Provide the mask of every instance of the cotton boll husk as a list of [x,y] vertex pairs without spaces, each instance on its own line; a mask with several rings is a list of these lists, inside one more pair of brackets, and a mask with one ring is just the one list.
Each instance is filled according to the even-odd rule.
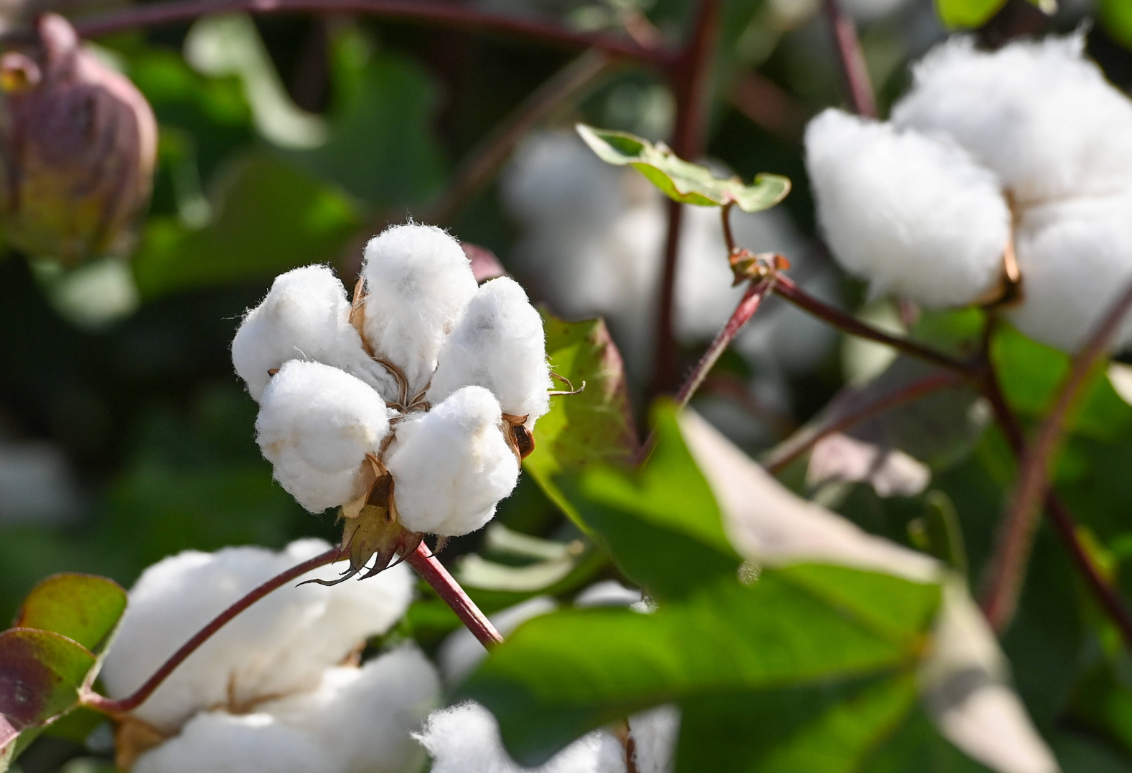
[[384,357],[402,369],[409,383],[410,395],[425,387],[435,368],[441,345],[478,288],[468,259],[457,241],[439,228],[413,224],[389,227],[365,246],[363,271],[367,290],[364,332],[376,355]]
[[270,379],[269,372],[294,359],[317,361],[343,369],[395,400],[396,384],[382,366],[372,360],[364,350],[361,338],[349,321],[350,306],[342,284],[327,266],[308,266],[290,271],[278,276],[261,304],[247,313],[232,343],[232,359],[236,372],[245,382],[252,397],[258,402]]
[[994,175],[976,164],[966,152],[952,143],[850,116],[829,108],[808,124],[805,137],[807,170],[814,189],[819,223],[836,258],[847,270],[868,279],[873,296],[892,293],[932,307],[965,306],[992,288],[1001,276],[1002,257],[1010,236],[1011,214]]
[[1106,81],[1096,64],[1083,58],[1084,35],[1076,34],[1065,38],[1051,37],[1039,42],[1016,42],[993,53],[977,51],[971,38],[954,38],[928,54],[914,70],[914,88],[893,108],[892,119],[899,125],[948,135],[967,149],[981,163],[996,172],[1021,206],[1073,196],[1111,194],[1126,186],[1132,171],[1132,103]]
[[364,493],[366,479],[362,469],[368,453],[377,454],[389,428],[389,410],[379,394],[362,381],[338,369],[320,363],[293,360],[282,367],[264,390],[256,423],[257,441],[264,455],[274,466],[276,480],[309,511],[317,512],[351,501]]
[[512,761],[502,745],[496,720],[486,708],[474,702],[467,702],[431,713],[422,732],[416,737],[434,759],[431,773],[625,773],[624,749],[616,738],[606,731],[594,731],[576,741],[543,765],[533,769],[519,766]]
[[680,719],[679,709],[673,705],[665,705],[630,716],[628,722],[635,749],[634,760],[638,773],[671,773],[675,770],[674,757],[679,733]]
[[530,303],[522,287],[509,277],[500,277],[487,282],[480,287],[468,305],[462,318],[441,348],[438,365],[427,398],[434,404],[440,402],[461,387],[475,385],[485,387],[497,397],[503,413],[528,417],[526,426],[532,429],[536,420],[548,411],[551,386],[542,318]]
[[394,495],[401,523],[409,530],[451,536],[460,536],[479,529],[491,519],[498,501],[509,495],[516,485],[519,471],[517,459],[503,436],[500,404],[488,390],[478,386],[468,386],[458,390],[425,414],[412,415],[397,426],[396,439],[387,455],[386,466],[394,479]]
[[345,769],[337,764],[330,751],[317,743],[306,732],[279,722],[268,714],[258,713],[235,716],[221,711],[198,714],[186,724],[181,734],[140,756],[132,768],[132,773],[253,773],[260,770],[275,773],[346,773]]
[[264,704],[261,710],[310,733],[321,745],[334,750],[346,773],[416,773],[424,759],[424,752],[412,737],[439,700],[440,686],[435,669],[417,648],[405,646],[369,661],[360,668],[336,668],[328,670],[317,690]]
[[[448,636],[444,641],[438,651],[437,658],[445,684],[451,687],[460,683],[478,666],[487,655],[486,649],[466,628],[461,627]],[[491,615],[490,620],[503,637],[509,636],[522,624],[535,617],[555,611],[559,607],[551,597],[539,596],[530,599]]]
[[[412,577],[402,566],[353,587],[349,584],[332,587],[288,585],[266,596],[227,624],[184,661],[134,713],[141,719],[172,733],[194,713],[209,707],[226,705],[231,697],[240,706],[267,697],[317,687],[324,670],[341,662],[365,637],[384,632],[402,615],[410,600]],[[109,694],[117,699],[131,693],[196,632],[234,602],[266,580],[331,547],[321,540],[300,540],[279,554],[257,547],[227,548],[211,555],[189,550],[148,567],[130,591],[129,604],[100,674]],[[314,571],[306,577],[326,575],[325,569]]]
[[[1132,280],[1132,191],[1119,196],[1080,199],[1031,208],[1024,213],[1016,235],[1016,253],[1022,277],[1023,301],[1019,307],[1007,309],[1007,316],[1022,332],[1037,340],[1065,351],[1073,351],[1080,347]],[[1114,342],[1116,349],[1132,343],[1132,318],[1126,317]]]

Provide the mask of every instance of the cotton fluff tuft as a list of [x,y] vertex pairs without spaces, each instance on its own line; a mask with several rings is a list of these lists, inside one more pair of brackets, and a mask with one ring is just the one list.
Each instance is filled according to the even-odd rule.
[[[316,688],[325,670],[341,662],[363,638],[385,632],[403,615],[411,599],[413,577],[406,566],[396,566],[363,583],[348,583],[330,588],[288,585],[265,597],[218,631],[179,666],[134,714],[166,732],[174,732],[197,711],[234,702],[243,707],[266,697]],[[320,540],[299,540],[279,554],[257,547],[226,548],[211,555],[189,550],[148,567],[130,591],[128,607],[102,669],[101,678],[114,699],[130,694],[192,635],[232,603],[268,579],[330,547]]]
[[327,766],[327,751],[305,732],[279,722],[269,715],[258,713],[237,716],[221,711],[198,714],[190,720],[179,735],[140,756],[132,768],[132,773],[247,773],[251,771],[270,771],[274,773],[331,773],[333,766]]
[[478,288],[468,260],[458,242],[442,230],[431,226],[409,224],[391,227],[365,245],[363,271],[367,290],[364,332],[376,354],[389,360],[402,369],[413,393],[425,387],[437,364],[437,357],[445,337],[452,329]]
[[350,305],[346,299],[345,289],[329,268],[322,266],[310,266],[292,270],[277,277],[267,295],[259,306],[247,313],[232,343],[232,359],[236,372],[245,382],[252,397],[258,402],[270,379],[269,372],[294,359],[317,361],[342,369],[361,379],[374,388],[387,393],[394,388],[390,376],[365,353],[360,335],[349,322]]
[[360,380],[336,368],[319,363],[296,360],[286,363],[273,378],[263,393],[256,423],[257,441],[264,455],[273,464],[275,479],[305,508],[316,513],[355,499],[365,493],[366,478],[363,469],[368,453],[377,454],[389,428],[389,410],[379,394]]
[[326,747],[333,750],[343,773],[411,773],[420,769],[425,754],[412,736],[439,700],[440,686],[435,669],[417,648],[405,646],[367,662],[360,668],[336,668],[328,670],[316,691],[264,704],[260,709],[294,726],[305,729]]
[[502,745],[496,720],[486,708],[474,702],[466,702],[431,714],[417,738],[434,759],[431,773],[625,773],[624,749],[616,738],[606,731],[594,731],[582,737],[561,751],[547,763],[535,769],[522,768],[513,762]]
[[519,284],[508,277],[500,277],[482,285],[471,300],[457,326],[444,342],[428,396],[430,402],[439,403],[461,387],[473,385],[485,387],[497,397],[503,413],[528,417],[526,425],[529,429],[549,408],[548,391],[551,387],[542,319]]
[[[1025,212],[1016,235],[1016,253],[1023,280],[1023,304],[1007,310],[1007,316],[1023,333],[1039,341],[1066,351],[1073,351],[1083,344],[1132,279],[1132,196],[1131,192],[1119,196],[1078,199],[1031,208]],[[1114,342],[1117,348],[1132,344],[1132,318],[1126,318]]]
[[461,536],[482,527],[493,516],[497,502],[509,495],[517,483],[519,465],[501,430],[502,418],[498,401],[486,388],[469,385],[458,390],[424,414],[411,415],[397,426],[396,439],[387,456],[386,465],[395,482],[394,495],[401,523],[410,530],[449,536]]
[[1000,276],[1002,257],[1009,240],[1011,215],[994,175],[976,164],[966,152],[952,143],[860,119],[829,108],[812,121],[805,132],[806,161],[817,204],[819,221],[837,261],[850,271],[868,279],[872,295],[894,293],[934,307],[966,305],[993,287]]
[[970,38],[954,38],[931,52],[914,70],[913,89],[893,109],[892,118],[897,125],[950,136],[996,173],[1021,205],[1073,196],[1113,194],[1127,185],[1132,172],[1132,102],[1107,82],[1098,66],[1083,57],[1084,37],[1078,34],[1062,38],[1050,37],[1038,42],[1015,42],[995,52],[979,52]]

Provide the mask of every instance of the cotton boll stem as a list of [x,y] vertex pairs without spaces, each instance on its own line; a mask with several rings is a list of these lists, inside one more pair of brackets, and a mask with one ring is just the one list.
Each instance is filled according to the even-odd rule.
[[503,638],[488,618],[474,603],[459,584],[436,558],[428,547],[423,543],[405,558],[407,562],[437,593],[450,607],[474,636],[487,648],[503,642]]

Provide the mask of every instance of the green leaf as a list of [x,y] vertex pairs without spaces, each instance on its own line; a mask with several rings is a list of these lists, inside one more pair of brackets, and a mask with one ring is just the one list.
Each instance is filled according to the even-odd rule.
[[648,615],[620,609],[566,610],[531,620],[493,652],[461,692],[487,706],[499,720],[504,741],[512,755],[523,764],[539,764],[564,745],[589,730],[658,703],[801,688],[809,689],[909,672],[939,600],[939,586],[918,584],[885,575],[821,566],[766,571],[749,587],[729,577]]
[[127,593],[115,582],[107,578],[87,574],[65,573],[49,577],[37,585],[24,600],[13,626],[54,632],[63,635],[95,653],[108,641],[127,605]]
[[297,266],[337,260],[361,222],[353,203],[338,191],[319,182],[284,161],[264,155],[252,155],[242,159],[229,168],[211,197],[214,212],[211,221],[201,229],[191,230],[175,218],[151,217],[133,262],[138,288],[144,297],[151,298],[172,292],[239,281],[268,280],[277,274]]
[[726,179],[717,178],[706,167],[680,159],[661,143],[655,144],[629,133],[598,129],[579,123],[575,128],[586,143],[604,161],[617,166],[629,165],[638,170],[668,197],[682,203],[703,206],[721,206],[733,204],[746,212],[757,212],[772,207],[784,199],[790,190],[791,184],[789,178],[772,174],[759,174],[750,186],[737,177]]
[[96,657],[86,648],[58,633],[29,629],[18,628],[0,632],[0,770],[4,770],[26,742],[25,737],[77,705],[79,689],[96,663]]
[[936,7],[941,20],[946,27],[953,28],[973,28],[981,26],[989,20],[1005,4],[1006,0],[936,0]]
[[1132,4],[1125,0],[1101,0],[1100,7],[1100,19],[1106,31],[1114,38],[1127,48],[1132,48]]
[[577,523],[581,524],[576,510],[553,480],[556,475],[594,463],[626,464],[630,461],[638,446],[621,357],[602,319],[568,322],[557,318],[544,309],[542,313],[547,342],[547,351],[553,373],[564,378],[576,388],[586,387],[577,394],[552,396],[550,412],[538,420],[534,431],[535,449],[523,462],[524,470],[533,477],[549,498]]

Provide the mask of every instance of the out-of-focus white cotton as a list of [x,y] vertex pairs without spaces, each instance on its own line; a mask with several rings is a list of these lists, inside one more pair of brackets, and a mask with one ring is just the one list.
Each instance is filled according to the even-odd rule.
[[261,408],[256,423],[257,441],[264,455],[273,465],[276,481],[310,512],[319,512],[355,499],[364,493],[366,478],[362,471],[368,454],[377,454],[389,428],[389,410],[379,394],[363,382],[339,369],[318,363],[295,360],[285,364],[271,380],[261,397]]
[[680,711],[675,705],[664,705],[630,716],[628,721],[635,748],[635,765],[638,773],[672,773],[675,769],[675,752],[678,739],[680,722]]
[[411,414],[396,426],[396,440],[387,455],[386,465],[395,482],[394,494],[401,522],[409,530],[451,536],[460,536],[480,528],[492,517],[497,503],[512,492],[517,482],[519,465],[502,432],[501,408],[492,393],[480,386],[468,386],[458,390],[424,414]]
[[1018,41],[994,52],[978,51],[970,38],[955,37],[929,53],[913,70],[914,88],[893,108],[892,119],[898,125],[949,136],[969,151],[982,164],[996,172],[1021,206],[1068,197],[1112,194],[1126,188],[1132,175],[1132,102],[1108,83],[1097,65],[1083,57],[1084,35],[1077,34],[1066,37],[1049,37],[1038,42]]
[[[135,712],[138,717],[169,733],[177,729],[195,713],[216,706],[244,707],[265,698],[316,688],[325,670],[341,662],[366,637],[384,632],[405,612],[411,599],[412,577],[407,567],[397,566],[364,583],[348,583],[330,588],[315,585],[287,586],[274,591],[231,621],[186,659]],[[280,553],[254,547],[227,548],[212,554],[188,551],[166,559],[146,570],[131,590],[130,602],[100,675],[111,697],[120,698],[134,691],[189,638],[231,604],[265,581],[330,547],[320,540],[299,540]],[[327,577],[328,569],[313,571],[310,576]]]
[[[1066,351],[1073,351],[1085,342],[1132,279],[1132,193],[1124,195],[1078,199],[1029,208],[1024,214],[1016,234],[1016,253],[1023,280],[1021,305],[1007,310],[1007,316],[1023,333],[1039,341]],[[1118,347],[1132,343],[1132,318],[1126,318],[1114,343]]]
[[806,162],[817,205],[818,219],[833,254],[848,271],[868,279],[873,295],[892,293],[935,307],[967,305],[994,286],[1000,277],[1003,255],[1010,237],[1011,215],[996,178],[956,144],[827,109],[812,121],[806,129]]
[[411,394],[425,387],[434,371],[444,338],[453,328],[477,288],[468,259],[457,241],[442,230],[432,226],[409,224],[389,227],[365,246],[363,273],[366,281],[365,334],[375,353],[397,365],[407,377]]
[[259,306],[247,313],[232,343],[232,358],[236,372],[245,382],[252,397],[258,402],[270,379],[269,372],[294,359],[320,362],[345,370],[373,387],[389,394],[391,399],[397,395],[391,377],[366,354],[359,335],[349,322],[350,307],[343,286],[328,267],[315,265],[295,269],[276,277],[268,294]]
[[548,391],[551,387],[542,320],[520,285],[509,277],[500,277],[487,282],[478,289],[452,333],[447,337],[440,351],[438,364],[428,395],[429,402],[438,403],[461,387],[475,385],[485,387],[497,397],[503,413],[528,417],[526,425],[530,428],[549,408]]

